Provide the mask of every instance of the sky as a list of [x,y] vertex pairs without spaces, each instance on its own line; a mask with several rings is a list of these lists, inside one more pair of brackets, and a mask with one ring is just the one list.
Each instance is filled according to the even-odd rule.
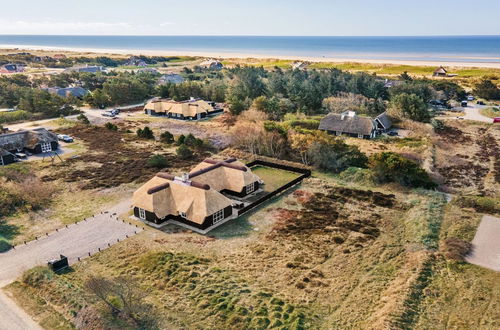
[[3,1],[0,13],[0,34],[52,34],[75,35],[262,35],[325,36],[462,35],[500,35],[500,0],[314,0],[253,0],[249,1],[225,0],[206,0],[202,1],[186,0],[91,0],[78,1],[56,0],[30,0],[12,1]]

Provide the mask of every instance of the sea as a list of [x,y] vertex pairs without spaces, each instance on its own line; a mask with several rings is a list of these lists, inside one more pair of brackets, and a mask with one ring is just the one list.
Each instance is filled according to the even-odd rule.
[[179,52],[179,56],[184,52],[261,55],[326,58],[363,59],[414,61],[471,62],[500,63],[500,36],[399,36],[381,37],[305,36],[100,36],[38,35],[0,35],[0,47],[4,48],[41,47],[45,48],[50,47],[65,49],[87,49]]

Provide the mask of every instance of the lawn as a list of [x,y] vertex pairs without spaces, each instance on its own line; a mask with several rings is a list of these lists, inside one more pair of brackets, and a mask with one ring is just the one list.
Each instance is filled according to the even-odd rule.
[[257,166],[252,167],[252,172],[261,178],[265,182],[264,189],[267,192],[271,192],[282,186],[287,183],[297,178],[301,175],[300,173],[292,172],[274,168],[257,165]]

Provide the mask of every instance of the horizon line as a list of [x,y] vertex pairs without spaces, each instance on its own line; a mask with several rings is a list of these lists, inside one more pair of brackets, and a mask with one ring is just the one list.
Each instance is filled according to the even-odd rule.
[[67,36],[76,37],[80,36],[95,37],[326,37],[324,38],[333,37],[357,37],[361,38],[366,37],[419,37],[500,37],[500,34],[444,34],[412,35],[269,35],[247,34],[239,34],[235,35],[227,34],[184,34],[174,34],[170,35],[166,34],[104,34],[32,34],[6,34],[0,33],[0,36]]

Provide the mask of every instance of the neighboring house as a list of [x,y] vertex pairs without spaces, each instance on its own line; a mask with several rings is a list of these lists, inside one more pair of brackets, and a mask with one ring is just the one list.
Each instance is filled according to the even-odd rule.
[[15,158],[14,154],[4,149],[0,148],[0,166],[4,166],[15,162]]
[[307,62],[302,62],[298,61],[300,62],[295,62],[292,64],[292,68],[293,70],[297,69],[300,70],[307,69],[305,68],[309,65],[308,64]]
[[37,56],[32,59],[36,62],[49,61],[53,59],[52,57],[48,56]]
[[377,128],[377,130],[380,132],[385,132],[389,130],[392,126],[392,121],[390,117],[388,116],[386,112],[383,112],[383,113],[374,118]]
[[233,158],[222,161],[206,159],[188,174],[187,173],[179,177],[166,173],[159,173],[133,193],[134,215],[140,219],[158,225],[170,221],[175,221],[199,229],[208,231],[225,222],[236,217],[237,213],[233,209],[233,205],[241,204],[241,201],[235,201],[229,198],[233,194],[244,197],[257,192],[262,182],[259,177],[251,172],[250,168]]
[[213,115],[219,114],[223,112],[222,108],[216,106],[214,102],[205,101],[200,99],[192,99],[184,101],[174,101],[170,99],[153,99],[145,105],[144,110],[146,114],[153,115],[159,115],[177,119],[188,120],[198,120]]
[[214,59],[207,59],[199,64],[199,66],[206,69],[210,69],[219,70],[223,68],[223,64],[218,60]]
[[404,84],[404,81],[398,80],[393,80],[385,79],[384,81],[383,79],[384,87],[387,88],[391,88],[395,86],[398,86]]
[[330,114],[321,120],[319,127],[319,129],[338,136],[344,135],[367,139],[375,138],[378,133],[388,130],[392,126],[392,122],[385,112],[375,118],[358,116],[354,111],[346,111],[340,114]]
[[66,55],[62,54],[56,54],[52,57],[57,60],[66,59],[67,57]]
[[160,85],[169,84],[167,83],[178,84],[184,82],[185,79],[180,75],[178,74],[171,73],[163,75],[162,75],[158,81],[158,84]]
[[64,70],[65,73],[76,72],[86,72],[91,73],[104,72],[105,70],[106,69],[102,66],[87,66],[89,65],[82,67],[74,67]]
[[0,73],[17,73],[24,72],[24,66],[19,64],[6,64],[0,67]]
[[441,66],[435,70],[433,74],[433,76],[445,76],[445,78],[448,74],[447,73],[448,71],[442,66]]
[[141,68],[136,70],[137,73],[148,73],[157,74],[159,73],[158,69],[154,68]]
[[42,89],[46,91],[53,94],[56,94],[62,97],[66,97],[73,96],[81,99],[89,93],[89,91],[81,87],[69,87],[65,88],[53,87],[51,88],[44,88]]
[[11,154],[14,154],[18,152],[28,152],[33,154],[37,154],[49,152],[57,150],[59,146],[58,142],[57,135],[43,128],[38,128],[31,130],[22,130],[15,132],[0,135],[0,149],[3,150],[3,153],[7,152]]
[[138,57],[133,56],[131,57],[130,57],[124,65],[127,66],[134,66],[143,67],[147,66],[147,63],[145,61]]

